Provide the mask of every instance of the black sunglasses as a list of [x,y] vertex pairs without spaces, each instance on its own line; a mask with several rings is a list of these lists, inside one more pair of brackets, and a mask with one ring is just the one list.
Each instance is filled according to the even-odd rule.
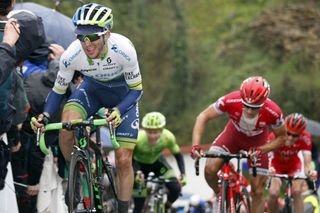
[[257,107],[249,106],[245,104],[243,104],[245,108],[253,110],[257,110],[261,109],[261,107]]
[[85,42],[86,40],[90,40],[88,41],[93,42],[99,39],[100,37],[100,35],[98,34],[90,34],[86,35],[77,35],[77,39],[81,41],[81,42]]
[[287,132],[287,135],[290,136],[291,136],[295,138],[299,137],[301,135],[294,134]]

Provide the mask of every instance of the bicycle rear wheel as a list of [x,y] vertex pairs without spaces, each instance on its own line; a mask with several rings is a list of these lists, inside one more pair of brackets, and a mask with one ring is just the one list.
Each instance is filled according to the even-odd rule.
[[69,213],[80,212],[89,212],[95,209],[94,198],[92,184],[92,177],[89,160],[88,154],[85,153],[87,151],[74,149],[71,160],[70,165],[69,171],[68,188],[68,199]]

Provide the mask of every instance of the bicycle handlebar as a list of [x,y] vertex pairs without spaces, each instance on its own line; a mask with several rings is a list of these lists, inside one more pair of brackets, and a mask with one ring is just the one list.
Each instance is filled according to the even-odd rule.
[[[246,158],[250,158],[250,154],[246,153],[239,153],[235,154],[227,153],[200,153],[201,157],[206,158],[219,158],[227,160],[229,160],[233,158],[241,159]],[[194,164],[196,174],[198,177],[199,173],[199,162],[200,158],[196,158],[195,161],[195,166]],[[256,170],[256,160],[254,160],[252,168],[253,170],[253,175],[255,178],[257,173]]]
[[247,153],[239,153],[235,154],[227,153],[203,153],[202,152],[201,157],[208,158],[220,158],[224,159],[229,160],[233,158],[241,159],[242,158],[250,158],[250,155]]
[[[45,131],[58,130],[62,129],[73,130],[77,128],[77,127],[98,126],[105,126],[107,123],[106,119],[91,119],[85,120],[79,119],[75,119],[68,122],[52,123],[46,125],[45,127]],[[41,133],[40,128],[37,128],[37,143],[38,145],[39,143],[40,149],[45,155],[49,155],[49,150],[45,143],[44,133],[45,132]],[[118,149],[120,146],[116,139],[115,132],[115,128],[113,128],[112,123],[108,121],[108,127],[110,131],[110,134],[111,142],[114,148]]]
[[[311,178],[307,176],[302,177],[297,175],[280,174],[269,174],[269,175],[265,188],[266,190],[270,188],[271,183],[271,179],[274,178],[281,178],[289,181],[296,180],[306,180]],[[312,182],[315,184],[315,181]]]
[[268,176],[272,178],[276,177],[285,179],[290,180],[300,179],[303,180],[309,179],[309,177],[307,176],[302,177],[297,175],[280,174],[279,174],[273,174]]

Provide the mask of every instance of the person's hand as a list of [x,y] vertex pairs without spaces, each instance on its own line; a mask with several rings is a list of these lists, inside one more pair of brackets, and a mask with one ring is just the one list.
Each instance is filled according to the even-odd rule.
[[30,123],[31,127],[36,134],[38,128],[40,128],[42,133],[44,130],[44,125],[48,123],[49,120],[49,116],[45,113],[43,113],[41,114],[36,117],[32,117]]
[[107,121],[110,122],[111,120],[113,127],[118,127],[121,123],[122,121],[121,114],[118,108],[115,107],[111,109],[110,112],[105,113],[107,114]]
[[318,175],[316,170],[311,170],[309,171],[308,171],[307,175],[312,181],[316,181],[317,179],[317,177]]
[[17,145],[11,147],[11,152],[14,152],[12,153],[17,152],[20,150],[21,146],[21,142],[19,141]]
[[181,186],[185,186],[187,183],[187,179],[185,174],[181,174],[179,180],[179,181],[181,185]]
[[259,147],[251,147],[248,152],[248,155],[249,153],[251,159],[257,158],[261,153],[262,155],[262,149]]
[[274,167],[270,167],[269,170],[269,174],[271,175],[275,175],[276,171]]
[[190,155],[192,159],[201,158],[201,154],[203,151],[203,149],[198,145],[193,145],[191,151],[190,150]]
[[31,196],[34,196],[38,194],[39,192],[39,184],[35,184],[37,185],[28,185],[27,190],[27,194]]
[[9,44],[11,47],[15,45],[15,44],[19,38],[20,34],[20,26],[17,21],[16,19],[12,18],[8,20],[5,26],[4,31],[3,38],[3,42]]
[[50,43],[49,48],[51,51],[52,52],[48,55],[48,59],[51,60],[58,60],[60,58],[64,51],[64,48],[61,46],[57,44],[51,44]]

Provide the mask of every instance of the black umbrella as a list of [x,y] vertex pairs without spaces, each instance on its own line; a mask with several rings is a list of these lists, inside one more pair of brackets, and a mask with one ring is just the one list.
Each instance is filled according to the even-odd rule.
[[38,4],[30,2],[24,3],[17,3],[14,9],[17,10],[28,10],[32,12],[38,16],[42,18],[46,34],[49,41],[52,41],[62,46],[66,49],[76,38],[74,31],[74,26],[71,19],[63,14],[59,12],[54,9],[48,8]]
[[320,136],[320,124],[319,122],[314,120],[308,119],[307,121],[307,125],[306,130],[313,136]]

